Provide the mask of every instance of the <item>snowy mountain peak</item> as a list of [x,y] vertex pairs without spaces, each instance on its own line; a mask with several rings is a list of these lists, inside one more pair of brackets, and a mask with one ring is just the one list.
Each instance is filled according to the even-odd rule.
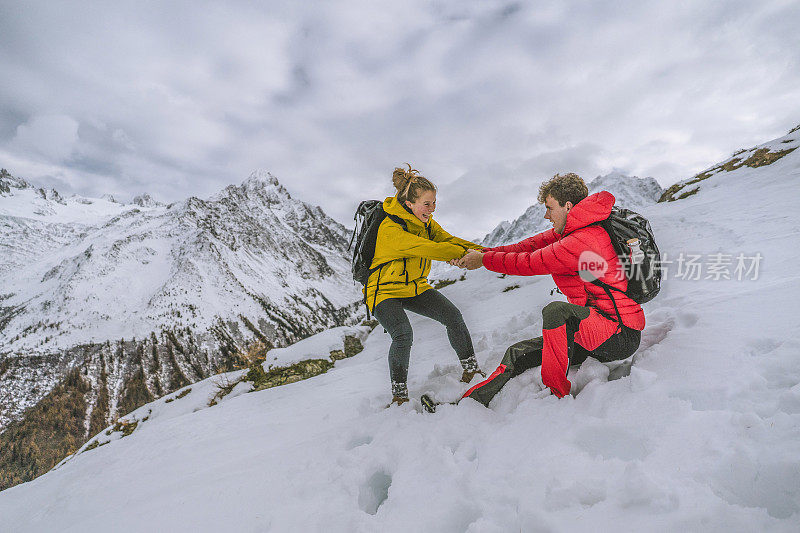
[[[629,176],[617,169],[605,175],[597,177],[587,184],[590,194],[605,190],[610,192],[616,197],[616,205],[620,207],[638,211],[647,206],[656,203],[664,191],[653,177],[640,178],[636,176]],[[504,221],[485,237],[482,243],[485,246],[495,246],[517,242],[547,229],[551,226],[550,222],[544,219],[544,206],[538,203],[531,206],[518,218],[512,222]]]
[[[149,396],[157,397],[235,363],[237,355],[255,341],[278,347],[324,329],[352,321],[361,297],[351,278],[345,228],[318,208],[292,198],[269,173],[257,173],[237,186],[229,186],[212,199],[190,198],[168,209],[145,193],[126,206],[103,199],[72,196],[62,205],[33,186],[0,198],[0,363],[8,356],[16,360],[14,368],[0,373],[0,390],[14,390],[10,395],[0,394],[0,429],[42,399],[64,376],[67,368],[80,366],[98,391],[107,385],[110,402],[104,416],[117,414],[116,402],[126,403],[124,386],[143,371]],[[37,387],[13,387],[30,378],[36,375]]]
[[[230,186],[208,201],[191,196],[174,209],[138,210],[129,205],[126,210],[106,200],[70,198],[69,205],[79,204],[84,209],[105,208],[110,216],[86,228],[59,227],[59,231],[73,239],[79,231],[78,241],[64,247],[64,239],[49,238],[53,247],[46,256],[30,254],[1,264],[8,273],[25,264],[30,275],[15,275],[14,297],[8,300],[20,309],[0,333],[0,339],[12,340],[14,331],[20,335],[6,347],[12,350],[32,349],[47,352],[98,339],[139,337],[166,324],[203,330],[212,327],[218,315],[237,317],[244,313],[254,317],[274,307],[283,311],[301,302],[305,309],[310,308],[307,330],[335,323],[338,310],[358,300],[350,278],[346,250],[346,229],[320,210],[291,197],[269,173],[255,173],[239,186]],[[22,333],[29,321],[38,322],[47,316],[51,322],[70,324],[70,335],[52,335],[47,341],[33,340],[29,331]],[[276,333],[270,340],[284,342],[301,335],[302,326]],[[145,193],[134,198],[134,204],[146,208],[164,206]],[[118,332],[109,333],[98,326],[108,322],[126,326]],[[24,248],[24,237],[11,228],[7,235],[9,242],[17,241]],[[59,308],[46,306],[47,312],[37,309],[34,302],[59,301]],[[82,251],[91,245],[94,252],[84,260]],[[240,292],[230,302],[226,301],[236,286]],[[85,305],[86,294],[92,294],[93,305]],[[41,227],[43,241],[52,229]],[[117,287],[127,286],[130,291],[119,295]],[[135,289],[125,280],[138,279]],[[106,317],[100,321],[89,318],[93,315]],[[181,312],[164,311],[177,307]]]
[[163,204],[154,200],[148,193],[144,193],[133,198],[132,203],[133,203],[142,207],[156,207]]
[[661,190],[661,188],[653,177],[646,177],[642,178],[628,175],[618,169],[614,169],[613,171],[605,175],[599,176],[587,184],[591,194],[595,191],[603,190],[602,187],[609,187],[621,190],[626,188],[641,191],[644,196],[648,195],[653,196],[656,192]]
[[13,176],[4,168],[0,170],[0,195],[7,195],[12,193],[11,189],[27,189],[33,187],[24,180],[24,179]]
[[254,172],[242,183],[241,188],[247,190],[263,192],[285,199],[290,199],[292,198],[276,177],[269,172],[264,170],[258,170]]
[[37,189],[37,194],[42,198],[46,200],[50,200],[58,203],[66,206],[66,202],[63,198],[55,189],[51,189],[47,190],[43,188]]
[[281,187],[281,185],[276,177],[269,172],[263,169],[258,169],[252,173],[243,183],[246,184],[259,185],[259,184],[271,186]]
[[260,202],[264,202],[269,206],[286,202],[297,203],[303,203],[293,199],[276,177],[266,170],[256,170],[246,179],[239,185],[230,185],[209,199],[211,201],[221,201],[227,198],[233,199],[237,201],[250,200],[255,199]]
[[616,169],[610,173],[596,178],[588,184],[590,194],[604,190],[611,192],[615,197],[617,206],[635,210],[650,204],[657,202],[663,192],[662,188],[654,178],[650,177],[640,178],[636,176],[629,176]]

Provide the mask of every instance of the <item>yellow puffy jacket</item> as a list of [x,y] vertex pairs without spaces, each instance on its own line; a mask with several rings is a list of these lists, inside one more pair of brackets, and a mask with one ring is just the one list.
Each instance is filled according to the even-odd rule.
[[370,276],[364,289],[366,302],[371,311],[384,299],[412,297],[432,288],[426,279],[431,267],[431,260],[447,261],[462,257],[468,249],[482,249],[480,245],[449,235],[432,217],[426,225],[400,204],[396,197],[387,197],[383,203],[383,208],[386,213],[400,217],[408,225],[405,231],[401,225],[387,217],[382,221],[377,234],[374,259],[370,268],[377,268]]

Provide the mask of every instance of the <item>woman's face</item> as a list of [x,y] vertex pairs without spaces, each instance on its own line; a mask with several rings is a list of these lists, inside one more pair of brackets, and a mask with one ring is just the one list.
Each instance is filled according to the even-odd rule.
[[427,224],[430,219],[431,215],[435,210],[436,204],[436,191],[427,190],[421,192],[421,193],[414,203],[407,200],[406,204],[417,218],[425,224]]

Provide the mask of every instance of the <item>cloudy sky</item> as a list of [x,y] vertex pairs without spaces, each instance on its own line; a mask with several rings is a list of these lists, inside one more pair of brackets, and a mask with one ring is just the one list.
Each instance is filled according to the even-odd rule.
[[110,193],[124,201],[145,191],[164,202],[209,195],[260,168],[273,172],[294,196],[322,207],[335,218],[348,224],[359,200],[392,195],[390,172],[407,161],[440,186],[438,218],[452,234],[481,237],[503,219],[513,219],[534,201],[539,182],[556,172],[575,171],[589,179],[616,169],[640,176],[652,176],[665,186],[688,177],[741,149],[781,136],[800,123],[800,7],[799,1],[698,1],[532,2],[456,0],[274,2],[79,2],[0,0],[0,166],[37,185],[92,196]]

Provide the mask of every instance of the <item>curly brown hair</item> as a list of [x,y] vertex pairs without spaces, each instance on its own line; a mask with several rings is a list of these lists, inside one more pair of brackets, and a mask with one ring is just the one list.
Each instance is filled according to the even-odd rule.
[[552,196],[562,207],[569,201],[574,205],[588,196],[588,188],[583,179],[574,173],[568,173],[563,175],[555,174],[553,178],[541,185],[539,190],[538,201],[544,204],[548,196]]
[[436,186],[428,179],[420,175],[417,170],[411,168],[410,164],[406,163],[408,170],[399,167],[395,168],[392,175],[392,182],[397,191],[396,197],[404,205],[406,200],[413,202],[417,199],[422,191],[437,191]]

